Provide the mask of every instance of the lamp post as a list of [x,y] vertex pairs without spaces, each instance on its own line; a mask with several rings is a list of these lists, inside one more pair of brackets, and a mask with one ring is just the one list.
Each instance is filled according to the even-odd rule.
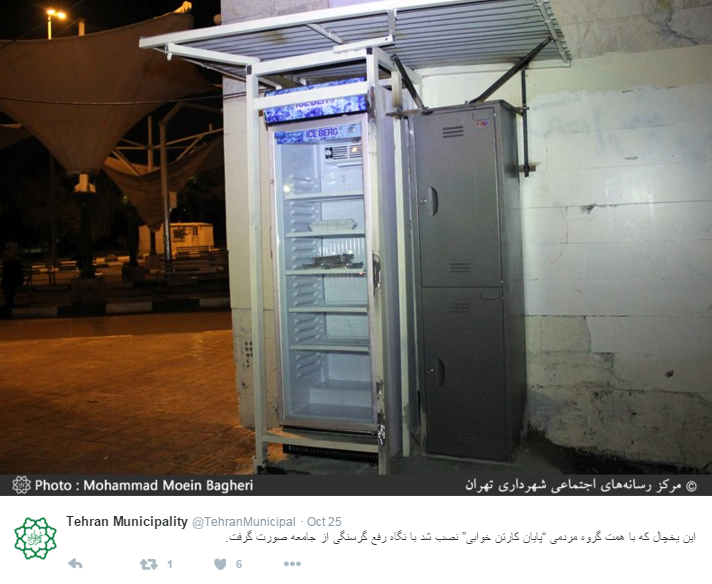
[[[50,153],[49,157],[50,177],[50,210],[51,214],[50,229],[50,255],[53,268],[56,261],[56,243],[57,235],[56,216],[55,171],[55,163],[53,155]],[[67,15],[64,12],[49,8],[46,12],[47,16],[47,36],[48,40],[52,40],[52,21],[54,17],[60,20],[65,20]]]
[[[81,260],[82,266],[80,278],[94,278],[93,260],[91,246],[91,220],[88,197],[90,193],[95,192],[95,188],[90,182],[90,175],[82,172],[79,176],[79,182],[75,187],[75,193],[78,193],[81,213],[81,223],[82,241]],[[50,194],[52,201],[52,225],[51,234],[53,242],[51,250],[54,262],[55,256],[54,242],[56,235],[54,195],[54,159],[50,153],[50,180],[52,184],[50,188]],[[47,29],[48,39],[52,39],[52,19],[65,20],[67,16],[65,12],[50,8],[46,12],[48,25]],[[77,19],[79,36],[85,36],[85,19]]]
[[49,8],[46,13],[47,15],[47,31],[48,39],[52,39],[52,19],[55,18],[62,20],[66,19],[66,13]]

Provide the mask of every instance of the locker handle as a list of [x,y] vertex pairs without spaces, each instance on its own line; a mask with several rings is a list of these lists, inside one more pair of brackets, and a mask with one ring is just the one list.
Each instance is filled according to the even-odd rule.
[[437,190],[433,187],[429,187],[429,191],[430,209],[431,216],[435,216],[437,214],[439,206],[439,198]]
[[437,359],[436,378],[436,382],[438,387],[440,387],[444,384],[445,380],[445,365],[443,361],[439,358]]

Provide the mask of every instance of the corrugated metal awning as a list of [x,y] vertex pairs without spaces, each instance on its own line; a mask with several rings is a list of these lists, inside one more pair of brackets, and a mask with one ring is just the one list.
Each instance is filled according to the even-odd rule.
[[[295,57],[331,50],[346,51],[351,47],[378,46],[390,55],[396,54],[405,65],[415,70],[435,67],[514,63],[551,35],[554,41],[538,55],[537,60],[556,60],[568,62],[570,57],[564,38],[547,0],[390,0],[225,25],[183,33],[170,34],[142,39],[139,45],[144,48],[154,48],[211,67],[230,77],[244,77],[246,65],[256,62]],[[341,65],[329,73],[334,76],[354,75],[353,66]],[[300,73],[303,78],[309,79],[310,73],[306,70]]]

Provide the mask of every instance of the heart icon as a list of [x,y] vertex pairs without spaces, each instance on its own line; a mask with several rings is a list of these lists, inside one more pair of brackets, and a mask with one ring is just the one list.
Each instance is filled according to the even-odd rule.
[[225,568],[226,564],[226,560],[224,559],[216,559],[215,558],[214,563],[217,569],[222,570]]

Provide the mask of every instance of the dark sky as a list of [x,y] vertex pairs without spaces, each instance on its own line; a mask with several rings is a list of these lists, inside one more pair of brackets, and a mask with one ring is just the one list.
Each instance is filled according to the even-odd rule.
[[[68,18],[65,22],[55,21],[52,29],[54,37],[62,34],[62,29],[68,28],[63,34],[70,35],[77,34],[76,25],[68,26],[75,18],[84,18],[86,22],[86,30],[87,34],[127,25],[149,19],[173,11],[182,5],[182,0],[56,0],[39,1],[35,0],[10,0],[3,3],[0,21],[0,39],[15,39],[24,35],[28,39],[46,39],[47,31],[46,9],[51,8],[68,12]],[[213,26],[213,17],[220,12],[220,0],[193,0],[193,14],[196,28]]]
[[[86,22],[86,33],[90,34],[132,24],[160,16],[177,9],[183,4],[183,0],[11,0],[3,3],[0,25],[0,39],[5,40],[23,39],[30,40],[47,39],[47,19],[46,12],[48,8],[65,11],[68,15],[66,22],[55,20],[52,27],[53,37],[77,35],[76,18],[83,18]],[[214,27],[214,16],[220,13],[220,0],[193,0],[191,13],[194,19],[194,28]],[[212,83],[220,83],[220,77],[201,70]],[[0,112],[0,124],[12,121]],[[2,64],[2,43],[0,43],[0,67]]]

